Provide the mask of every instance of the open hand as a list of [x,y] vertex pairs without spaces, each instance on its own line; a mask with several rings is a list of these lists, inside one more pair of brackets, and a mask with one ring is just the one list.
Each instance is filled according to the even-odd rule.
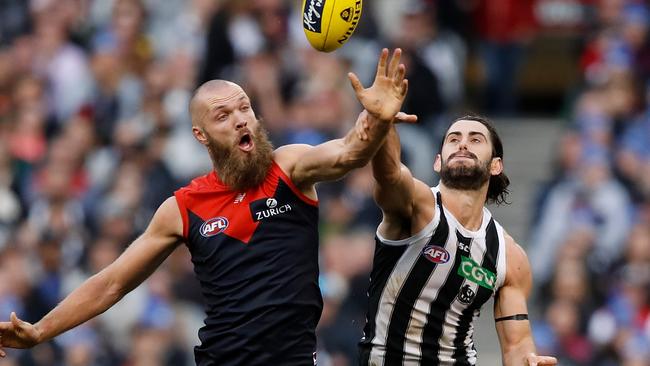
[[348,75],[352,86],[358,99],[366,110],[374,117],[387,122],[392,121],[393,119],[400,110],[408,88],[408,81],[405,77],[405,66],[400,63],[401,53],[401,49],[396,48],[389,62],[388,57],[389,53],[388,49],[383,49],[380,56],[377,68],[377,72],[373,84],[368,88],[364,88],[356,75],[351,72]]
[[555,357],[545,356],[540,356],[533,353],[526,355],[527,366],[542,366],[557,365],[557,360]]
[[39,343],[39,330],[32,324],[19,319],[12,311],[9,322],[0,322],[0,356],[2,357],[7,356],[3,348],[29,348],[34,346]]

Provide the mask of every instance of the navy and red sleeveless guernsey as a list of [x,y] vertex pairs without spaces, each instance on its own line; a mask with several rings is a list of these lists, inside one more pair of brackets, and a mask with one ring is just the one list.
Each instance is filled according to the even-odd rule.
[[274,161],[263,183],[259,186],[243,192],[232,191],[220,181],[215,172],[195,179],[187,186],[176,191],[175,195],[183,220],[184,237],[191,254],[194,270],[202,288],[207,316],[199,334],[201,345],[195,347],[196,365],[314,365],[316,346],[315,329],[321,314],[323,304],[318,282],[318,204],[301,193]]

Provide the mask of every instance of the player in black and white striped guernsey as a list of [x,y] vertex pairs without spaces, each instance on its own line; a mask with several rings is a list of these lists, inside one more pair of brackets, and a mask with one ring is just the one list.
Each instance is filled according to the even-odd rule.
[[[434,166],[441,177],[440,186],[431,188],[413,177],[408,169],[400,163],[400,143],[394,128],[390,133],[388,139],[372,161],[373,172],[376,182],[375,199],[383,212],[383,220],[377,231],[374,265],[371,276],[367,320],[360,346],[361,365],[477,365],[477,355],[473,340],[473,324],[483,304],[495,295],[494,317],[502,351],[504,365],[554,365],[558,362],[552,357],[536,355],[527,313],[526,301],[532,282],[528,259],[524,252],[494,219],[484,206],[486,202],[504,203],[509,181],[503,170],[503,147],[494,127],[487,119],[468,115],[453,122],[446,133]],[[363,138],[364,126],[358,126],[359,133]]]

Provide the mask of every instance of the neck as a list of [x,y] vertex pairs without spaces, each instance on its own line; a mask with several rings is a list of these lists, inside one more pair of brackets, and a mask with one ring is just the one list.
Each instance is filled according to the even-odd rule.
[[451,212],[461,225],[468,230],[475,231],[481,227],[483,216],[483,208],[486,201],[488,184],[487,183],[477,190],[460,190],[449,188],[440,182],[440,190],[443,204],[447,210]]

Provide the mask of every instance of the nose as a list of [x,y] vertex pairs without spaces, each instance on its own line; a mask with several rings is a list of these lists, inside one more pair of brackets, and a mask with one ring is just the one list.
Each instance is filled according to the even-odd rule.
[[458,147],[458,149],[461,150],[468,150],[468,145],[466,140],[464,139],[463,139],[459,142]]
[[241,129],[247,126],[247,122],[246,118],[242,118],[244,117],[240,118],[239,118],[236,123],[236,129]]

